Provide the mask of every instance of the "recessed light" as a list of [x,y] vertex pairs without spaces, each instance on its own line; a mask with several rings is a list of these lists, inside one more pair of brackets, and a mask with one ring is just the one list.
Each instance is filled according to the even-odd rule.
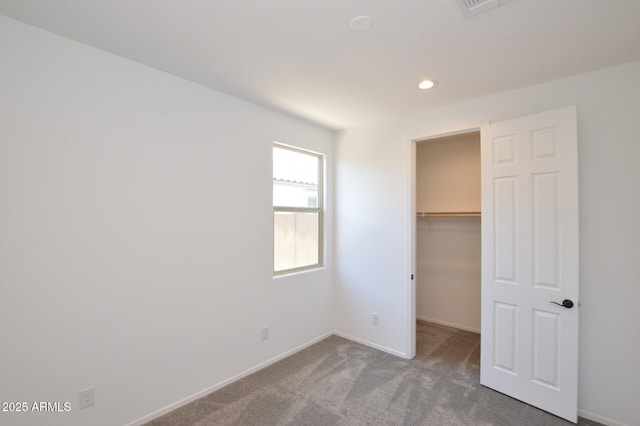
[[423,80],[418,86],[419,88],[424,90],[432,88],[437,85],[437,82],[434,80]]
[[372,19],[368,16],[357,16],[352,19],[350,25],[351,30],[355,32],[362,32],[366,31],[371,27],[372,23]]

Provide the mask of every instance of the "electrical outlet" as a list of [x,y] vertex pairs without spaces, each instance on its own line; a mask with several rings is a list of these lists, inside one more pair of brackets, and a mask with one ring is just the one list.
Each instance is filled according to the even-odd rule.
[[265,327],[261,329],[261,335],[262,341],[268,340],[269,336],[269,328],[267,327]]
[[373,313],[371,318],[372,322],[372,325],[376,325],[375,326],[379,325],[379,314],[375,313]]
[[84,389],[79,392],[79,408],[82,409],[86,408],[95,404],[95,389],[93,385],[89,387]]

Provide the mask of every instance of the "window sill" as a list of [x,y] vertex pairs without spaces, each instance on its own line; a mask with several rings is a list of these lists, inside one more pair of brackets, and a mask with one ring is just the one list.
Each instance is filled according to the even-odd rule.
[[320,266],[315,266],[304,269],[288,271],[284,271],[280,273],[273,274],[273,280],[290,277],[305,274],[311,273],[319,271],[326,269],[326,265],[318,265]]

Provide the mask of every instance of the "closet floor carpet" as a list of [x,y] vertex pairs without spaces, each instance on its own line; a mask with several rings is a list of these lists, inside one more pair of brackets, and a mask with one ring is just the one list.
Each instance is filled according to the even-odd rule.
[[[412,360],[405,360],[394,356],[336,336],[332,336],[268,367],[148,423],[152,426],[187,425],[228,425],[251,426],[290,425],[412,425],[514,425],[549,426],[573,424],[545,412],[479,385],[480,338],[478,334],[418,320],[417,333],[417,357]],[[578,425],[591,426],[599,423],[580,418]]]

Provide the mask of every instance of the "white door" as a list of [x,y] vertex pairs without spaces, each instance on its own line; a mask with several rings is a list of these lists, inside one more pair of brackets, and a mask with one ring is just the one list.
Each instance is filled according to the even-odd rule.
[[577,421],[578,323],[578,298],[579,284],[577,131],[575,107],[570,107],[488,125],[481,128],[482,194],[482,273],[481,384],[513,397],[573,422]]

